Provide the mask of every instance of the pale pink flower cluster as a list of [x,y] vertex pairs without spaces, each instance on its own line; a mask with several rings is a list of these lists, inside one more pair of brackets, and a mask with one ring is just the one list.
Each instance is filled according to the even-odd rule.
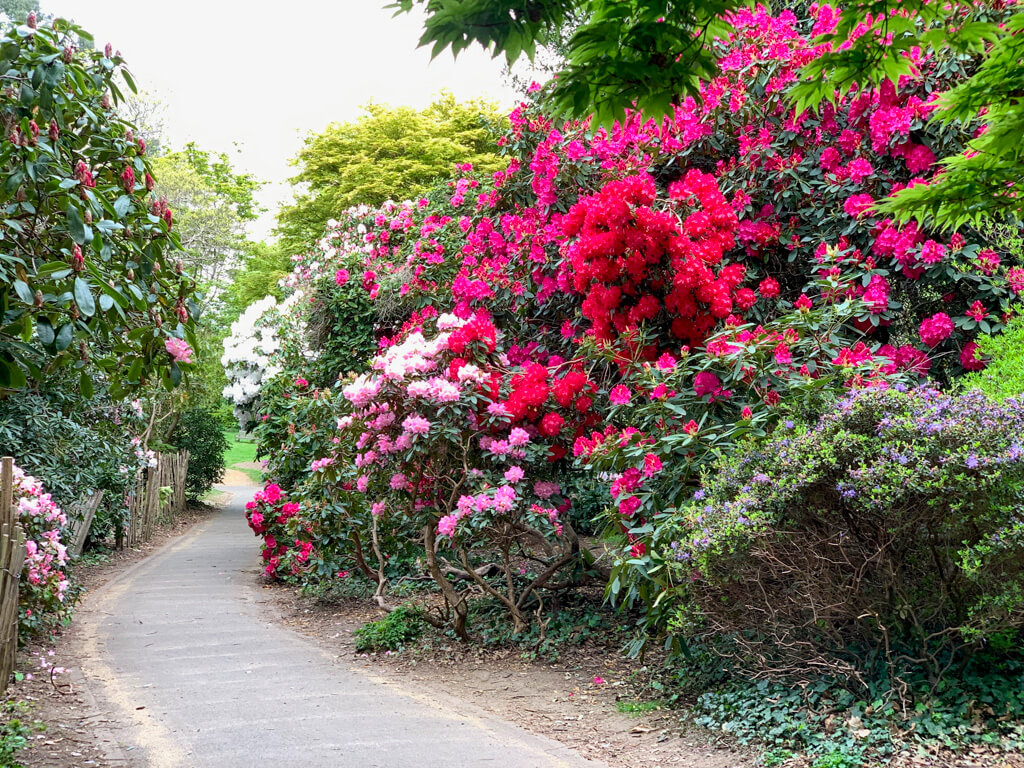
[[35,477],[25,474],[19,467],[14,466],[14,506],[16,519],[20,522],[26,534],[26,557],[24,566],[26,578],[31,585],[48,588],[59,602],[64,602],[69,583],[63,570],[68,561],[67,550],[60,537],[60,528],[68,524],[67,517]]
[[175,362],[185,363],[187,364],[191,363],[191,356],[193,352],[188,343],[181,339],[172,336],[165,341],[165,349]]
[[460,520],[476,512],[484,512],[490,510],[500,513],[509,513],[516,507],[517,497],[515,489],[510,485],[502,485],[490,493],[485,491],[475,495],[462,495],[457,502],[456,510],[453,514],[441,517],[438,521],[437,530],[440,535],[452,537]]

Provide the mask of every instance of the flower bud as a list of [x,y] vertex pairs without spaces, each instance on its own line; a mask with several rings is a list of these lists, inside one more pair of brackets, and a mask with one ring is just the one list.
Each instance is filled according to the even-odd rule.
[[130,166],[126,166],[123,171],[120,177],[122,185],[126,192],[130,194],[134,190],[135,182],[136,181],[134,171]]
[[89,355],[88,348],[85,341],[83,339],[79,345],[79,349],[80,359],[84,362],[89,362]]
[[112,44],[108,42],[105,46],[104,51],[104,57],[108,59],[113,58],[113,51]]
[[80,246],[76,242],[73,247],[73,251],[71,261],[71,265],[74,271],[79,272],[83,271],[84,267],[84,257]]
[[64,63],[71,63],[73,59],[74,52],[74,48],[71,46],[66,46],[63,51],[63,59]]
[[38,308],[42,308],[43,304],[43,295],[41,291],[37,289],[34,295],[34,307]]
[[35,11],[30,11],[27,17],[26,21],[26,25],[31,29],[37,29],[37,15]]
[[155,186],[155,181],[151,175],[146,171],[144,178],[144,182],[146,190],[151,192]]
[[100,103],[103,109],[111,109],[111,98],[109,93],[104,93]]
[[51,120],[49,127],[49,137],[52,142],[57,142],[60,136],[60,132],[59,127],[55,120]]
[[134,270],[130,268],[127,273],[127,277],[129,281],[130,282],[134,282],[135,277]]
[[138,155],[145,155],[147,147],[145,140],[140,138],[137,143],[138,149]]
[[38,125],[35,120],[29,120],[29,128],[31,136],[28,143],[32,146],[36,146],[40,133],[40,129]]
[[134,143],[134,133],[132,128],[127,128],[125,136],[125,140],[129,143]]
[[158,273],[161,269],[159,261],[154,261],[153,267],[153,271],[154,273]]
[[92,213],[90,209],[86,208],[84,212],[83,218],[85,224],[91,224],[93,221],[93,217]]

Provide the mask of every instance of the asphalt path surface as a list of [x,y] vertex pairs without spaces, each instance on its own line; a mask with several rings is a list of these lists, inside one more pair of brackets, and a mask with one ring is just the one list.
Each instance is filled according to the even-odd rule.
[[220,487],[233,496],[220,512],[192,531],[116,577],[92,596],[81,620],[89,660],[87,673],[124,724],[118,735],[128,764],[158,768],[324,767],[341,768],[603,768],[556,743],[440,693],[381,678],[343,658],[335,657],[276,621],[273,604],[260,588],[258,546],[244,519],[243,508],[255,487]]

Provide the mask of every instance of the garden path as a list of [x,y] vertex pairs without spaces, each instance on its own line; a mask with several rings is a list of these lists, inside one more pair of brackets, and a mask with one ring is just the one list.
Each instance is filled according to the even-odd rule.
[[258,584],[259,563],[256,546],[243,518],[243,506],[255,489],[251,487],[221,487],[234,495],[222,511],[182,538],[118,576],[95,593],[80,616],[85,647],[82,672],[101,683],[99,694],[132,726],[120,732],[130,764],[169,768],[295,766],[351,768],[484,768],[602,768],[555,742],[532,734],[462,702],[440,699],[403,683],[383,680],[323,651],[273,620],[274,605]]

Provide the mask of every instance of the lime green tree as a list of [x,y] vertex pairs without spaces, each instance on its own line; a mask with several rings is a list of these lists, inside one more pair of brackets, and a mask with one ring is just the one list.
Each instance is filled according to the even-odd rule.
[[478,100],[459,102],[449,93],[443,93],[425,110],[372,104],[365,107],[365,114],[354,122],[330,124],[322,133],[307,136],[303,147],[293,162],[300,170],[291,183],[302,186],[293,204],[282,208],[278,218],[278,233],[286,249],[293,253],[302,251],[323,235],[326,223],[348,207],[358,204],[378,205],[389,199],[404,200],[426,193],[436,180],[449,177],[457,163],[470,163],[480,172],[491,172],[501,168],[505,162],[495,153],[495,142],[505,120],[496,105]]
[[0,207],[0,396],[47,377],[57,368],[67,366],[77,369],[81,388],[88,397],[93,389],[91,365],[109,379],[109,390],[116,398],[153,380],[169,388],[179,383],[195,346],[193,284],[184,271],[171,208],[150,196],[154,181],[145,145],[114,109],[122,96],[121,83],[134,91],[131,75],[109,45],[99,51],[82,44],[92,38],[75,24],[59,19],[39,29],[32,13],[24,25],[4,27],[0,39],[0,71],[5,72],[0,104],[4,140],[0,145]]

